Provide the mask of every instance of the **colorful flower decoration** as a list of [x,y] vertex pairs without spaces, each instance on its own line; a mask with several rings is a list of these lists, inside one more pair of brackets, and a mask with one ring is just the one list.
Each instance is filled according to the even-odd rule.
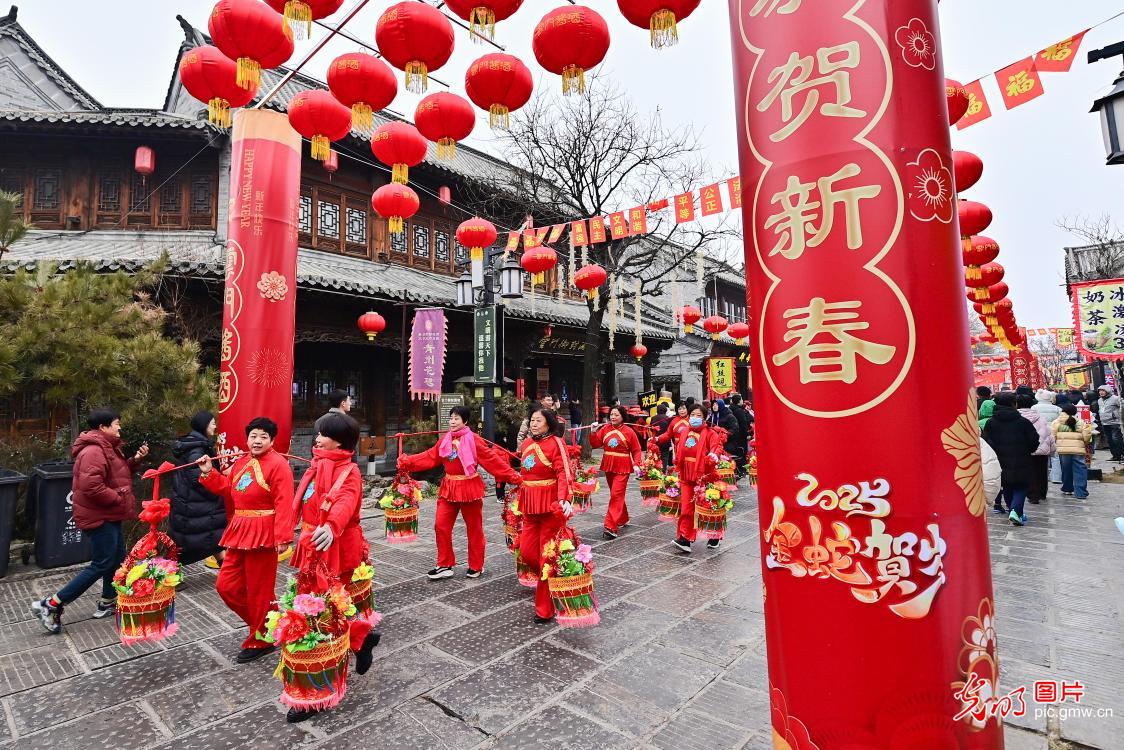
[[936,61],[936,43],[935,38],[921,19],[912,18],[907,25],[899,28],[895,34],[895,38],[902,51],[902,57],[909,66],[933,71]]
[[928,222],[935,220],[948,224],[952,221],[955,203],[954,186],[951,170],[945,165],[940,155],[934,149],[924,149],[918,155],[917,159],[907,165],[906,181],[909,191],[908,199],[911,215],[920,221]]
[[288,289],[285,277],[281,274],[275,271],[270,271],[267,273],[263,273],[260,278],[257,287],[262,297],[272,302],[281,302],[287,295]]

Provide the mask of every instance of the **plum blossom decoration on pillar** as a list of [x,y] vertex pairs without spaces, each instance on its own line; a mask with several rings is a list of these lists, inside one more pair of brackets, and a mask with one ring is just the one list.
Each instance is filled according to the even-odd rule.
[[936,43],[935,38],[921,19],[913,18],[908,24],[897,29],[895,38],[902,51],[902,55],[905,62],[912,67],[933,70],[936,62]]
[[952,221],[955,203],[952,172],[945,164],[941,157],[934,149],[926,148],[919,153],[916,160],[907,165],[905,184],[909,190],[908,201],[911,214],[915,219],[926,222],[936,220],[948,225]]
[[275,271],[271,271],[262,274],[257,284],[257,288],[262,297],[272,302],[279,302],[284,300],[288,292],[288,287],[285,277],[281,274]]

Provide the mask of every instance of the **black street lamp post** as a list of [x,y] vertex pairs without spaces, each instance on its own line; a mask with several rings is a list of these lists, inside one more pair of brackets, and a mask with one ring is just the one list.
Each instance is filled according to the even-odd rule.
[[[1115,81],[1112,88],[1108,93],[1094,101],[1091,112],[1099,112],[1107,156],[1106,163],[1110,165],[1124,164],[1124,100],[1124,72],[1120,72]],[[1119,42],[1104,48],[1088,52],[1088,64],[1124,55],[1124,42]]]

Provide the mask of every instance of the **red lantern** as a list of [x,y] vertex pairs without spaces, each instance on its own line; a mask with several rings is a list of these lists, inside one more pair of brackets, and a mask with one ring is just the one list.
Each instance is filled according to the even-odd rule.
[[145,177],[151,175],[155,170],[155,163],[156,159],[154,150],[150,147],[146,146],[138,146],[135,151],[134,164],[135,171]]
[[343,5],[343,0],[265,0],[276,11],[282,13],[290,28],[295,38],[304,39],[310,37],[312,21],[325,18],[336,12]]
[[300,91],[290,100],[288,108],[288,119],[293,129],[311,141],[311,158],[318,160],[326,160],[331,153],[330,143],[343,138],[350,133],[352,118],[351,112],[327,91],[318,89]]
[[369,341],[373,341],[376,337],[378,333],[382,332],[386,326],[386,322],[382,315],[372,311],[368,311],[358,318],[358,328],[365,333]]
[[470,24],[470,36],[474,42],[483,43],[487,40],[495,40],[495,24],[512,16],[522,6],[523,0],[446,0],[445,5],[450,11]]
[[589,299],[595,299],[598,295],[598,289],[605,281],[607,277],[606,271],[600,266],[595,264],[589,264],[579,269],[575,274],[573,280],[574,286],[586,293]]
[[990,225],[993,217],[990,209],[985,205],[978,202],[960,200],[958,204],[958,209],[961,237],[968,237],[981,233]]
[[257,0],[219,0],[212,11],[208,23],[208,30],[214,44],[224,55],[237,62],[236,83],[244,88],[255,91],[260,84],[261,69],[269,69],[285,64],[295,51],[292,33],[281,15]]
[[1005,273],[1005,269],[1001,264],[992,262],[979,267],[977,276],[979,278],[966,278],[966,286],[975,289],[984,289],[1002,281]]
[[536,58],[542,67],[552,73],[562,76],[562,87],[564,95],[585,93],[585,82],[584,73],[602,62],[608,50],[610,39],[608,27],[603,17],[588,7],[564,5],[551,11],[539,22],[534,31],[532,48]]
[[185,51],[180,61],[179,76],[184,88],[195,98],[208,105],[208,121],[223,129],[230,128],[232,119],[230,109],[247,105],[255,95],[258,87],[244,88],[237,83],[237,64],[221,52],[216,46],[204,45]]
[[965,265],[968,279],[978,278],[979,267],[994,260],[998,256],[1000,248],[995,241],[983,236],[974,236],[962,240],[962,258]]
[[322,163],[324,170],[330,174],[333,174],[338,171],[338,154],[333,150],[329,150],[329,156]]
[[545,273],[557,266],[557,253],[549,247],[536,247],[524,252],[520,260],[520,264],[526,272],[532,275],[532,284],[540,284],[545,282]]
[[413,125],[402,122],[394,121],[383,125],[376,129],[371,140],[371,150],[377,159],[392,168],[392,182],[404,184],[408,183],[409,167],[419,165],[424,159],[427,152],[427,142]]
[[637,343],[630,348],[630,353],[636,360],[639,365],[640,361],[648,354],[648,347],[641,343]]
[[456,234],[457,239],[463,247],[469,248],[471,261],[482,261],[484,256],[484,249],[495,243],[498,235],[495,226],[490,222],[479,217],[474,217],[461,223],[458,227]]
[[946,79],[946,92],[947,104],[950,126],[955,125],[967,112],[970,102],[970,96],[962,84],[952,79]]
[[475,125],[475,114],[471,104],[463,98],[453,93],[439,92],[427,96],[419,103],[415,112],[415,122],[417,130],[427,139],[436,143],[438,159],[454,159],[456,142],[462,140],[470,135]]
[[701,319],[702,315],[701,311],[696,307],[691,305],[686,305],[679,310],[679,318],[684,322],[684,329],[686,333],[692,333],[694,324]]
[[396,183],[392,183],[378,188],[372,196],[372,208],[380,216],[388,220],[388,232],[398,235],[404,231],[404,220],[410,218],[418,211],[420,204],[417,194],[408,186]]
[[405,72],[405,88],[414,93],[423,93],[427,90],[428,73],[441,67],[450,59],[454,46],[453,29],[448,19],[438,10],[424,2],[399,2],[386,10],[377,23],[375,35],[377,45],[384,58],[394,67]]
[[438,188],[438,199],[442,204],[449,205],[451,202],[451,187],[443,185]]
[[741,322],[737,322],[730,325],[726,331],[728,335],[735,339],[735,344],[740,346],[744,345],[751,332],[750,326],[746,323]]
[[957,150],[953,152],[955,188],[958,194],[968,190],[978,182],[982,175],[983,169],[982,160],[976,155],[970,152]]
[[480,108],[489,111],[489,124],[494,129],[509,129],[509,113],[522,107],[530,98],[533,88],[533,78],[527,66],[516,57],[503,53],[493,53],[482,56],[471,65],[466,73],[465,88],[469,99]]
[[722,332],[728,327],[728,321],[723,316],[713,315],[706,318],[703,323],[704,328],[711,336],[713,340],[717,340]]
[[649,28],[652,47],[656,49],[676,44],[678,40],[677,24],[688,16],[698,7],[700,0],[618,0],[618,5],[621,12],[630,23],[641,28]]
[[397,79],[387,64],[372,55],[355,52],[341,55],[333,60],[328,69],[327,82],[332,93],[339,102],[351,109],[353,126],[364,135],[369,134],[373,125],[373,113],[389,106],[397,94]]

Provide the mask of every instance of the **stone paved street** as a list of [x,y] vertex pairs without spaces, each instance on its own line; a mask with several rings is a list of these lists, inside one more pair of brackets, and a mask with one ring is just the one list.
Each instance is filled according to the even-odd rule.
[[[433,564],[432,503],[423,508],[421,539],[414,545],[389,547],[381,539],[381,518],[364,522],[373,544],[384,635],[372,672],[351,679],[348,696],[339,708],[299,726],[286,724],[271,660],[241,667],[231,663],[244,632],[214,593],[214,573],[193,565],[176,602],[180,632],[166,643],[126,649],[117,643],[112,620],[93,620],[94,590],[68,608],[64,637],[45,636],[27,609],[31,599],[53,592],[68,575],[55,571],[0,580],[0,745],[24,748],[241,748],[337,746],[395,748],[673,748],[677,749],[770,748],[756,504],[744,490],[721,552],[706,552],[700,543],[690,558],[673,554],[671,531],[633,497],[634,522],[617,541],[601,542],[599,514],[579,516],[575,526],[594,546],[603,622],[599,628],[567,631],[533,624],[529,592],[518,585],[503,541],[497,504],[487,500],[489,554],[486,574],[476,582],[463,579],[465,543],[458,523],[456,549],[462,561],[457,578],[432,584],[423,575]],[[1087,503],[1061,497],[1054,484],[1047,503],[1029,507],[1031,525],[1017,530],[995,516],[990,517],[1003,691],[1041,679],[1082,680],[1091,717],[1034,717],[1033,712],[1007,726],[1008,749],[1080,747],[1124,748],[1124,544],[1111,519],[1124,515],[1124,484],[1094,484]],[[1113,709],[1115,718],[1096,717],[1097,709]],[[604,490],[595,503],[603,511]]]

